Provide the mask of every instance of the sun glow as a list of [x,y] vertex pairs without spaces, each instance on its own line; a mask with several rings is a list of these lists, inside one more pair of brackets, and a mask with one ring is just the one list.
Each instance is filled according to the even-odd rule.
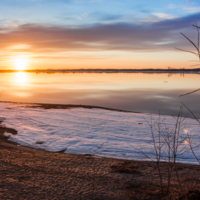
[[28,64],[29,61],[27,57],[23,56],[20,56],[16,57],[13,61],[13,63],[15,67],[15,69],[20,70],[25,70],[27,68]]
[[26,85],[28,81],[27,73],[23,72],[17,72],[15,75],[15,77],[14,82],[18,84],[19,85]]

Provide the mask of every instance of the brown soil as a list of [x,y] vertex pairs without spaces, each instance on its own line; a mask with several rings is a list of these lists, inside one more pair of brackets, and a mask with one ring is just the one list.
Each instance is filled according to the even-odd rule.
[[[154,162],[131,161],[115,159],[101,158],[96,158],[89,156],[84,156],[59,153],[53,153],[20,146],[14,143],[9,142],[6,137],[2,135],[5,130],[14,134],[18,133],[13,129],[9,129],[1,126],[0,131],[0,199],[52,199],[97,199],[114,199],[118,200],[133,199],[186,199],[200,199],[200,166],[178,164],[177,166],[183,192],[179,187],[174,169],[169,194],[162,194],[160,187],[160,180],[157,168]],[[166,192],[167,180],[167,163],[161,163],[161,169],[163,177],[164,187],[164,192]]]

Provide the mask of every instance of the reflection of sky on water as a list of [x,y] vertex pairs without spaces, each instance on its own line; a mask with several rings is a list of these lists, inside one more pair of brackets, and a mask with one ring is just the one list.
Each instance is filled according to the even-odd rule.
[[200,85],[199,74],[187,74],[183,77],[178,74],[168,77],[168,74],[108,74],[77,74],[73,73],[63,74],[39,74],[18,72],[20,73],[0,73],[1,91],[1,101],[29,102],[42,103],[74,104],[79,104],[101,106],[138,112],[157,113],[173,115],[177,114],[182,101],[185,104],[197,115],[199,114],[200,103],[198,100],[200,96],[200,92],[195,93],[184,97],[179,97],[179,95],[186,93],[195,89]]

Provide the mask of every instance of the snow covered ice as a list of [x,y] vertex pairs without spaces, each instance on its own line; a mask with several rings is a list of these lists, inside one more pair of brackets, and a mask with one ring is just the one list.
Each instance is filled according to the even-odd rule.
[[[83,108],[63,109],[53,109],[31,108],[24,104],[0,103],[0,118],[3,119],[3,124],[7,127],[16,129],[18,132],[16,136],[5,132],[3,135],[10,136],[9,140],[16,142],[21,145],[28,146],[33,148],[42,149],[53,152],[64,151],[64,153],[81,154],[91,154],[96,156],[129,159],[145,160],[146,158],[143,153],[147,154],[152,151],[152,143],[151,130],[148,122],[150,121],[151,117],[156,120],[160,116],[156,115],[112,111],[100,109],[87,109]],[[184,130],[190,130],[191,134],[194,135],[193,144],[195,146],[200,144],[200,125],[194,120],[187,118],[182,125],[181,130],[181,134],[185,134]],[[170,128],[175,126],[176,119],[170,116],[161,116],[160,121],[164,120],[163,124]],[[179,162],[190,163],[195,163],[196,161],[191,153],[187,152],[179,158]],[[196,156],[200,158],[200,147],[195,149]],[[188,145],[183,143],[182,145]]]

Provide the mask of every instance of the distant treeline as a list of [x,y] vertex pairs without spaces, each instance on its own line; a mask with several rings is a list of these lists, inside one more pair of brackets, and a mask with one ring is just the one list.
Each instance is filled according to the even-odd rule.
[[10,69],[6,70],[0,70],[0,73],[19,72],[23,72],[38,73],[200,73],[200,68],[190,69],[168,69],[154,69],[151,68],[147,69],[38,69],[20,70],[14,70]]

